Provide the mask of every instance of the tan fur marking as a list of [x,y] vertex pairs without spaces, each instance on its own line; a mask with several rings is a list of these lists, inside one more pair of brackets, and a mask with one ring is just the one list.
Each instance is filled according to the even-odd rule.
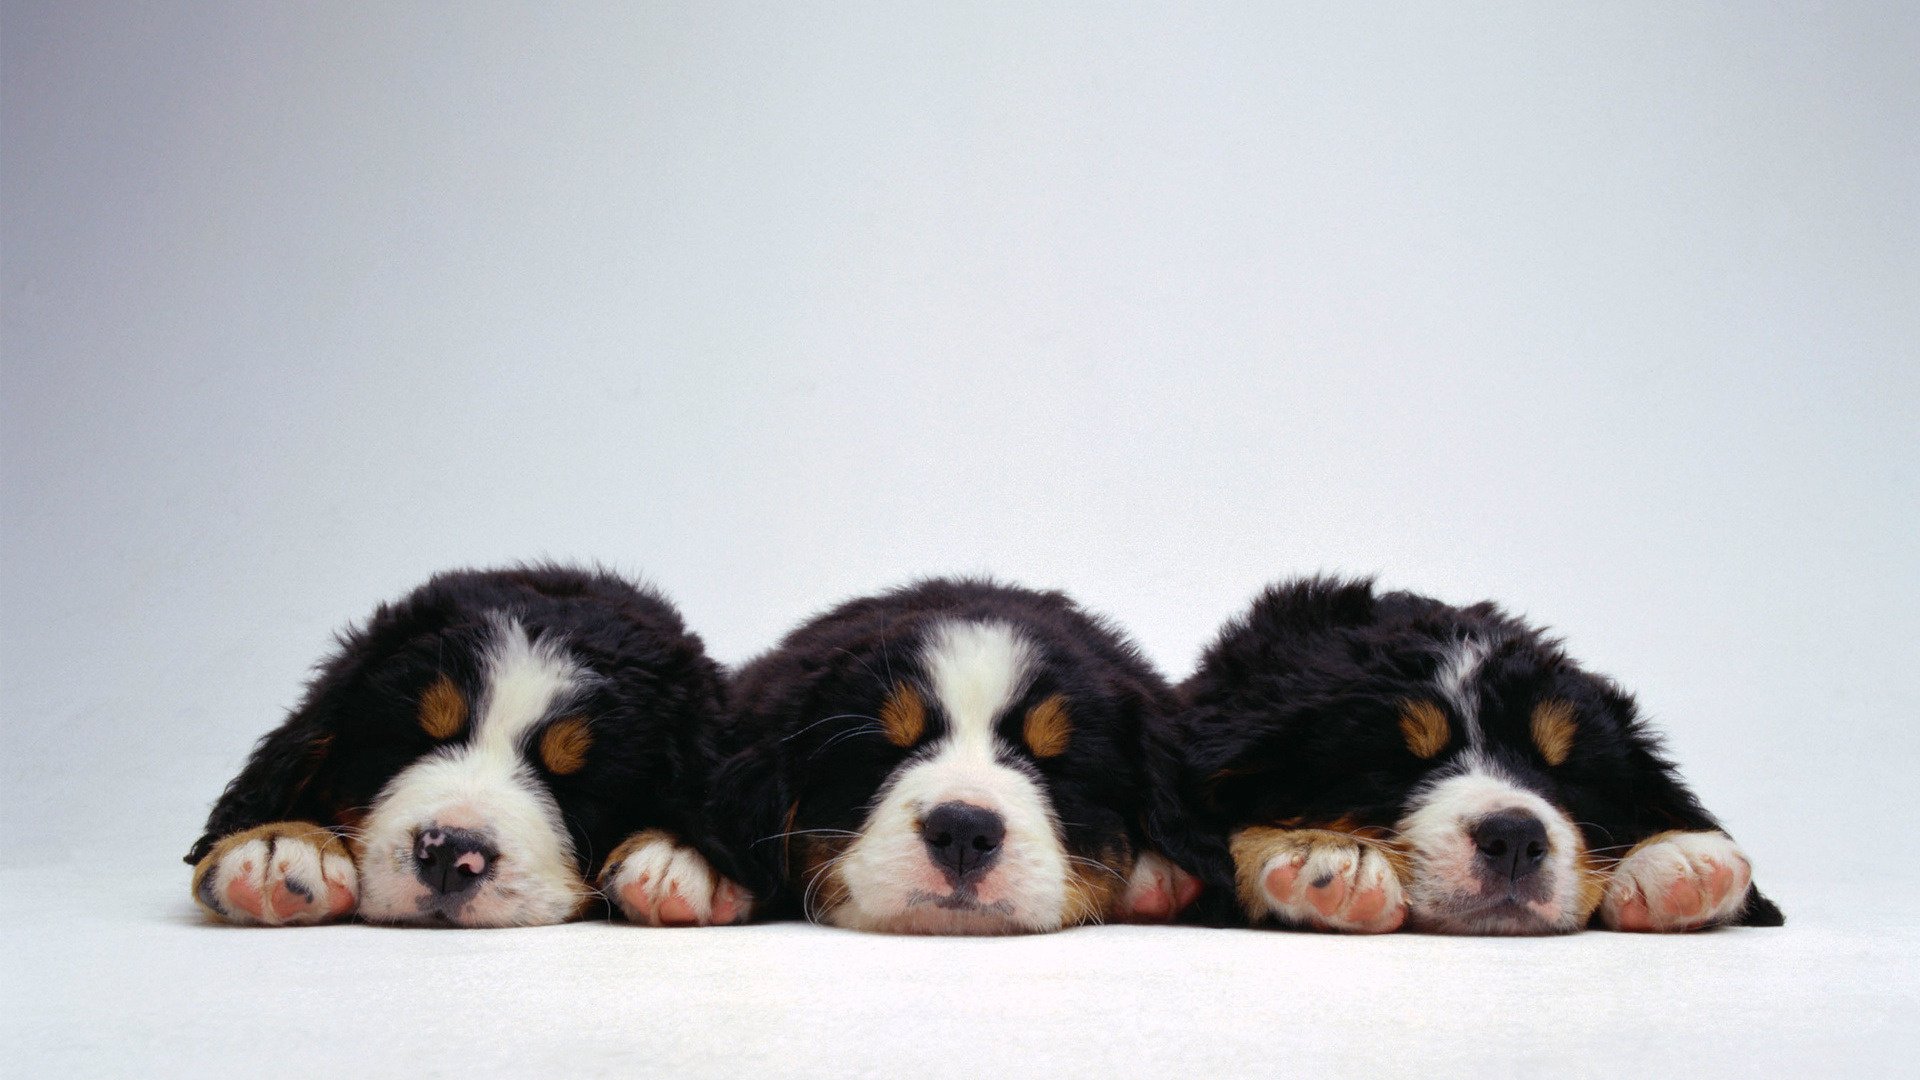
[[578,771],[584,766],[592,738],[588,721],[584,716],[573,715],[561,718],[547,727],[540,739],[539,752],[541,759],[549,771],[558,775],[568,775]]
[[1079,857],[1071,858],[1061,910],[1061,927],[1065,928],[1088,923],[1103,923],[1109,918],[1124,892],[1126,880],[1133,869],[1133,859],[1121,851],[1109,851],[1095,861]]
[[1409,750],[1420,758],[1429,759],[1441,753],[1450,737],[1449,724],[1444,713],[1434,702],[1424,700],[1403,702],[1399,723],[1400,728]]
[[442,674],[422,693],[419,704],[418,721],[421,728],[432,738],[443,741],[454,737],[465,727],[468,717],[468,707],[466,701],[449,677]]
[[924,705],[917,691],[905,683],[898,683],[880,709],[880,720],[887,739],[897,747],[910,747],[921,738],[925,729],[925,712]]
[[1583,844],[1575,854],[1574,869],[1578,884],[1574,903],[1577,916],[1576,926],[1584,926],[1604,899],[1613,870],[1618,864],[1618,860],[1610,860],[1594,855]]
[[680,847],[679,840],[672,834],[663,830],[649,829],[633,834],[619,844],[609,855],[605,861],[599,879],[603,887],[618,870],[621,864],[637,850],[654,842],[663,842]]
[[1254,826],[1234,832],[1230,838],[1230,849],[1235,868],[1236,894],[1247,916],[1256,923],[1271,917],[1262,886],[1262,870],[1271,859],[1284,853],[1306,852],[1318,846],[1341,845],[1370,848],[1382,855],[1405,887],[1410,873],[1410,855],[1400,844],[1368,834],[1375,830],[1341,819],[1321,828],[1300,829]]
[[816,922],[825,922],[829,913],[850,901],[851,892],[840,871],[841,856],[852,846],[853,838],[804,835],[798,838],[799,854],[798,872],[790,878],[801,893],[804,917]]
[[1070,742],[1071,726],[1063,695],[1054,694],[1031,708],[1025,718],[1023,736],[1028,746],[1037,757],[1052,758],[1064,753]]
[[1572,705],[1566,701],[1557,699],[1541,702],[1535,706],[1531,716],[1531,732],[1533,740],[1550,766],[1558,766],[1566,760],[1570,753],[1577,726]]

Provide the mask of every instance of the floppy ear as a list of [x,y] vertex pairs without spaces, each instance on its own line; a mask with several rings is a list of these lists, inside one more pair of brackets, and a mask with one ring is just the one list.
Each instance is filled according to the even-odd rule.
[[328,755],[335,730],[331,710],[309,699],[278,728],[259,740],[242,772],[229,783],[211,811],[204,832],[183,860],[190,865],[197,864],[222,837],[259,825],[282,820],[320,820],[314,808],[308,807],[307,789]]
[[[1631,832],[1621,840],[1631,845],[1663,831],[1728,831],[1707,811],[1681,779],[1676,765],[1666,756],[1657,736],[1643,727],[1631,697],[1616,692],[1609,704],[1622,719],[1628,740],[1628,757],[1632,774],[1631,803],[1637,811]],[[1757,885],[1750,885],[1741,913],[1733,924],[1752,926],[1784,926],[1784,916],[1776,904],[1761,893]]]
[[1183,748],[1181,731],[1172,717],[1149,715],[1141,725],[1147,793],[1144,826],[1147,840],[1157,851],[1203,882],[1203,892],[1189,912],[1191,919],[1218,925],[1232,916],[1234,871],[1225,828],[1210,811],[1196,771]]
[[725,874],[754,893],[764,909],[786,889],[788,866],[790,796],[779,758],[779,743],[769,740],[741,750],[720,763],[709,784],[705,816],[714,856]]

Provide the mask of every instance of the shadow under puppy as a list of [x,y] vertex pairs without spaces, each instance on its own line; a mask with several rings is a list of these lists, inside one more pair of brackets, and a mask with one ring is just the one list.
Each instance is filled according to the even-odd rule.
[[731,682],[727,743],[737,749],[715,777],[709,815],[733,872],[773,909],[841,927],[883,932],[965,934],[1041,932],[1112,918],[1169,918],[1198,892],[1198,883],[1146,848],[1149,758],[1174,700],[1167,684],[1120,634],[1058,592],[1039,592],[978,580],[933,579],[838,606],[793,630],[776,648],[741,668]]
[[1234,897],[1245,920],[1350,932],[1384,932],[1402,928],[1456,934],[1539,934],[1575,931],[1593,922],[1617,930],[1686,931],[1726,924],[1780,925],[1780,910],[1751,886],[1750,861],[1687,789],[1638,717],[1633,699],[1610,681],[1581,669],[1554,640],[1488,602],[1461,609],[1405,592],[1376,594],[1371,582],[1310,579],[1271,587],[1222,631],[1183,690],[1182,730],[1190,802],[1213,830],[1184,854],[1217,895]]
[[606,866],[604,886],[629,918],[658,925],[737,921],[747,916],[751,901],[693,850],[722,687],[718,669],[666,599],[612,575],[552,566],[443,573],[343,634],[284,723],[264,738],[211,811],[205,833],[189,853],[195,901],[220,920],[261,925],[311,924],[354,915],[377,922],[465,926],[533,925],[560,922],[583,913],[600,893],[587,884]]

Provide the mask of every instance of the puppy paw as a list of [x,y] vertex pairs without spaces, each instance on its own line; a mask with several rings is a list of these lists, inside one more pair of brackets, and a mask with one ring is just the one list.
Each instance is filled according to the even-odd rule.
[[1600,911],[1602,924],[1621,931],[1670,932],[1698,930],[1726,923],[1739,914],[1751,880],[1750,862],[1730,838],[1719,832],[1672,832],[1656,836],[1634,848],[1611,873]]
[[600,889],[630,922],[653,926],[693,926],[724,925],[747,921],[751,914],[752,897],[744,888],[720,875],[698,852],[677,842],[670,834],[650,829],[630,837],[614,851],[600,877]]
[[1120,921],[1135,922],[1168,922],[1194,902],[1201,890],[1201,884],[1196,878],[1157,853],[1148,851],[1142,854],[1136,861],[1123,894],[1116,907],[1115,918]]
[[308,822],[277,822],[236,833],[221,839],[195,867],[191,894],[202,909],[221,920],[244,925],[282,926],[315,924],[351,916],[358,902],[357,870],[342,840],[330,830]]
[[1387,853],[1377,846],[1342,832],[1315,830],[1247,830],[1260,835],[1252,840],[1237,839],[1234,851],[1243,903],[1255,918],[1268,912],[1285,925],[1350,933],[1388,933],[1399,929],[1406,921],[1407,907],[1400,875]]

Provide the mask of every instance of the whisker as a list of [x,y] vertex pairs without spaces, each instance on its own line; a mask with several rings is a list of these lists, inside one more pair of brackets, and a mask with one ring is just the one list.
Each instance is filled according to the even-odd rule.
[[884,729],[876,723],[859,726],[837,734],[824,742],[808,755],[810,760],[840,742],[867,735],[884,734]]
[[800,835],[834,835],[857,838],[860,834],[854,831],[825,828],[815,828],[811,829],[797,829],[768,835],[751,842],[750,847],[770,841]]
[[802,728],[783,737],[780,742],[789,741],[823,724],[837,720],[852,719],[859,719],[869,721],[875,724],[880,723],[879,718],[863,714],[849,713],[826,717],[809,724]]

